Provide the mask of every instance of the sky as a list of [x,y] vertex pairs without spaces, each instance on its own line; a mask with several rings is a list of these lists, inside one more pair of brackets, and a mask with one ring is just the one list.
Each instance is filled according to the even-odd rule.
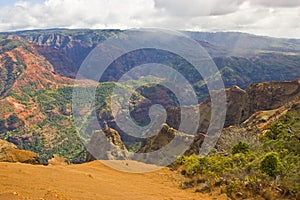
[[300,38],[300,0],[0,0],[0,32],[9,31],[55,28],[80,28],[103,29],[122,29],[147,27],[158,28],[165,28],[179,30],[202,31],[237,31],[276,37],[293,38]]

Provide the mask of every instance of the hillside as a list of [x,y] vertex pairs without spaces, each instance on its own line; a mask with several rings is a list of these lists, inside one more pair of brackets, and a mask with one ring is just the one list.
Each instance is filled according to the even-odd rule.
[[[178,170],[187,178],[186,187],[208,193],[212,190],[219,188],[231,198],[236,200],[241,199],[299,199],[300,195],[300,148],[299,131],[300,101],[296,102],[291,102],[277,109],[261,111],[255,113],[250,118],[240,125],[227,127],[222,132],[215,149],[207,156],[198,156],[194,155],[179,157],[174,168]],[[200,182],[204,184],[197,184]]]
[[[0,94],[1,92],[0,105],[1,109],[0,116],[0,138],[5,139],[17,145],[23,149],[30,149],[40,154],[45,162],[54,153],[60,153],[69,158],[66,154],[63,149],[71,147],[71,144],[75,144],[72,151],[76,153],[71,153],[72,157],[79,154],[83,149],[69,116],[71,111],[70,104],[65,103],[70,101],[72,88],[75,80],[56,74],[53,66],[47,59],[38,53],[35,47],[17,36],[10,36],[5,39],[1,40],[0,55]],[[52,106],[46,104],[53,100],[53,97],[58,99]],[[91,84],[90,81],[83,80],[80,84],[85,85]],[[65,139],[70,137],[70,141]],[[52,151],[53,148],[58,150]]]

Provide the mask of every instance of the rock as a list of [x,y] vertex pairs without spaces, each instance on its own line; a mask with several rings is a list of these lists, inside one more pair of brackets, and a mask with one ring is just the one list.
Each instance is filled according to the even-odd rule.
[[107,127],[108,128],[103,129],[103,131],[105,135],[112,144],[117,147],[121,149],[122,150],[127,150],[123,142],[122,141],[120,136],[117,131],[111,128]]
[[211,192],[211,190],[209,186],[205,183],[201,183],[200,185],[199,183],[199,187],[194,191],[197,192],[203,193],[207,193]]
[[[183,145],[187,144],[186,147],[188,148],[191,143],[189,141],[193,140],[193,136],[187,134],[181,133],[170,127],[166,124],[163,124],[161,130],[160,130],[153,136],[147,139],[145,143],[143,144],[141,148],[141,149],[137,152],[142,154],[144,153],[148,153],[156,151],[164,147],[170,143],[175,137],[176,136],[178,136],[176,142],[178,142],[178,145]],[[178,146],[178,149],[182,149],[180,148],[182,147]],[[184,153],[183,151],[182,154]]]
[[198,155],[199,153],[200,148],[202,144],[203,143],[205,138],[205,134],[197,134],[194,139],[188,150],[183,154],[187,156],[195,154]]
[[292,101],[276,109],[269,110],[265,110],[259,111],[250,116],[248,119],[241,124],[242,126],[247,128],[248,130],[251,129],[255,128],[258,129],[263,130],[273,123],[274,122],[279,119],[283,116],[289,111],[291,111],[299,109],[300,105],[300,101]]
[[163,124],[163,125],[160,131],[159,131],[153,136],[149,138],[148,139],[138,152],[139,153],[147,153],[155,151],[160,149],[166,145],[173,140],[174,136],[175,138],[176,131],[168,126],[167,124]]
[[0,162],[18,162],[32,164],[42,164],[42,162],[37,154],[31,151],[24,150],[20,150],[13,144],[3,140],[0,140]]
[[[227,107],[226,117],[223,131],[221,136],[240,135],[246,134],[250,129],[264,131],[262,130],[275,121],[291,109],[300,107],[300,78],[299,80],[280,82],[268,82],[249,85],[245,91],[236,86],[226,89]],[[201,116],[197,133],[204,133],[196,135],[193,142],[185,153],[185,155],[198,154],[205,137],[210,122],[211,114],[211,103],[210,98],[208,98],[198,105],[194,106],[180,107],[168,107],[167,110],[168,115],[167,122],[168,126],[177,129],[180,122],[180,114],[183,109],[188,112],[183,112],[184,115],[196,112],[195,110],[199,109]],[[160,138],[156,136],[157,139],[149,138],[146,145],[141,148],[140,152],[147,152],[155,150],[170,142],[172,139],[168,138],[159,143],[154,141]],[[222,141],[226,141],[226,139],[218,142],[218,146]],[[216,96],[218,95],[218,91],[216,91]],[[222,146],[221,150],[226,148]],[[226,143],[225,146],[229,146]]]
[[0,140],[0,149],[2,152],[2,149],[17,149],[17,146],[15,144],[8,142],[4,140]]
[[128,159],[128,151],[127,149],[123,143],[120,136],[117,131],[108,127],[107,127],[100,131],[95,131],[87,147],[88,152],[86,161],[89,162],[95,160],[124,160]]
[[64,158],[59,156],[60,155],[54,154],[52,158],[48,160],[48,164],[51,165],[69,165],[70,163],[68,160]]
[[237,192],[235,196],[238,198],[242,198],[243,197],[243,193],[239,192]]
[[194,182],[192,181],[186,181],[181,183],[181,187],[182,189],[186,189],[194,187]]

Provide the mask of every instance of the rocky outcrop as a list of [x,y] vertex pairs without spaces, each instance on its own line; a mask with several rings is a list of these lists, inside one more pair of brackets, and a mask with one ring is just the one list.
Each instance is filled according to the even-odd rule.
[[186,147],[182,146],[182,150],[186,149],[183,153],[186,155],[190,155],[199,153],[199,149],[204,139],[204,135],[202,134],[197,134],[194,138],[194,136],[183,133],[181,133],[170,127],[166,124],[163,124],[163,125],[160,131],[159,131],[153,136],[149,138],[144,143],[138,153],[148,153],[156,151],[161,149],[167,145],[177,136],[177,142],[181,142],[182,144],[187,143]]
[[100,131],[95,131],[93,134],[87,147],[88,152],[86,161],[89,162],[95,160],[123,160],[128,159],[128,152],[125,146],[122,141],[120,136],[117,131],[111,128],[107,127]]
[[3,140],[0,140],[0,162],[18,162],[32,164],[42,164],[42,162],[37,154],[33,152],[24,150],[20,150],[13,144]]
[[287,104],[276,109],[270,110],[265,110],[259,111],[250,116],[250,117],[241,124],[241,126],[246,128],[249,130],[257,129],[259,130],[263,130],[265,129],[274,122],[279,119],[283,116],[289,111],[291,110],[295,110],[300,108],[300,101],[296,102],[291,102]]
[[278,108],[282,106],[291,102],[300,100],[300,78],[299,80],[280,82],[267,82],[263,83],[253,84],[247,87],[246,91],[247,97],[246,105],[243,106],[245,113],[244,120],[246,119],[256,112],[262,110],[269,110]]
[[237,86],[234,86],[226,90],[227,106],[226,118],[224,126],[226,127],[232,125],[238,125],[245,117],[244,107],[246,106],[247,96],[247,92],[243,90]]
[[69,165],[70,163],[68,160],[68,159],[58,156],[60,155],[54,154],[53,154],[52,158],[48,160],[48,164],[51,165]]
[[259,111],[255,113],[245,121],[238,126],[231,126],[224,128],[220,136],[215,148],[219,153],[226,152],[230,152],[232,146],[240,141],[244,141],[250,144],[251,147],[254,148],[258,145],[258,141],[261,135],[265,134],[269,129],[272,124],[281,119],[290,111],[294,112],[300,109],[300,100],[295,102],[291,102],[279,108],[273,110],[269,110]]
[[164,124],[159,132],[158,132],[153,136],[149,138],[148,138],[147,142],[144,143],[138,153],[147,153],[155,151],[160,149],[172,141],[177,133],[177,131],[172,128],[171,128],[166,124]]
[[300,100],[300,78],[299,80],[280,82],[266,82],[262,83],[252,84],[245,89],[247,90],[242,90],[236,86],[230,87],[232,88],[226,90],[227,100],[227,112],[226,116],[225,127],[233,125],[239,125],[255,113],[259,111],[264,111],[277,109],[290,103],[295,102]]
[[103,129],[103,131],[106,137],[109,141],[111,143],[115,146],[121,149],[122,150],[127,150],[121,139],[121,138],[118,132],[115,130],[111,128],[107,127],[108,128]]
[[[277,109],[289,103],[294,102],[300,100],[300,78],[299,80],[280,82],[270,82],[254,84],[250,85],[246,90],[243,90],[237,86],[234,86],[226,90],[227,108],[226,117],[224,127],[228,127],[234,125],[236,126],[239,125],[255,113],[259,111],[264,111]],[[200,112],[200,119],[199,124],[198,133],[206,133],[208,127],[210,122],[211,114],[211,105],[210,98],[207,98],[205,101],[196,106],[191,106],[187,108],[170,107],[167,109],[168,115],[167,123],[171,127],[177,129],[180,123],[180,119],[181,109],[192,109],[194,110],[198,108]],[[183,112],[184,114],[191,112]]]
[[[227,101],[227,109],[226,118],[224,126],[225,128],[222,132],[220,141],[218,145],[222,150],[230,147],[234,144],[227,144],[227,137],[230,137],[230,141],[246,140],[251,144],[251,140],[256,136],[249,134],[249,131],[255,132],[256,135],[282,116],[288,111],[295,108],[300,107],[300,80],[296,80],[294,81],[262,83],[250,85],[245,91],[236,86],[226,89]],[[151,138],[148,138],[141,150],[142,153],[154,151],[160,149],[171,141],[173,137],[167,134],[170,127],[178,128],[180,121],[180,114],[181,109],[189,110],[191,112],[183,112],[183,114],[195,112],[195,109],[199,109],[201,117],[199,123],[198,133],[195,137],[193,142],[185,153],[186,155],[197,154],[199,153],[199,149],[205,138],[205,134],[210,122],[211,114],[211,103],[209,98],[199,105],[186,107],[170,107],[167,109],[168,115],[167,121],[168,125],[164,126],[158,134]],[[236,140],[232,140],[232,136],[236,138]]]

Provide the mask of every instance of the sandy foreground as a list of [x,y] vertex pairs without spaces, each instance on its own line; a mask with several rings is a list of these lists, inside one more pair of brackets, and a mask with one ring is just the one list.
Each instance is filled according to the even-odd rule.
[[[179,184],[172,177],[175,173],[166,168],[161,169],[157,171],[146,173],[130,173],[115,170],[98,161],[78,165],[58,166],[41,166],[17,163],[0,163],[0,200],[15,200],[23,199],[52,200],[57,199],[64,200],[68,199],[89,200],[197,200],[216,199],[225,200],[225,197],[214,197],[207,195],[193,192],[193,190],[183,190],[179,188]],[[146,169],[150,167],[144,164],[127,161],[125,167],[131,166],[134,169]]]

